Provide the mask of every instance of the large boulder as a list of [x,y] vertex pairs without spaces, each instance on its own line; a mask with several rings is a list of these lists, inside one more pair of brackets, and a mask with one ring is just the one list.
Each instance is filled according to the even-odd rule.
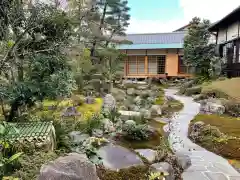
[[111,144],[108,144],[108,145],[101,147],[98,151],[99,156],[102,158],[103,165],[107,168],[113,170],[118,171],[119,169],[128,168],[134,166],[143,165],[143,163],[140,157],[136,154],[130,150],[120,146]]
[[54,161],[42,166],[40,172],[40,176],[39,174],[38,180],[99,180],[97,174],[95,165],[90,162],[86,156],[81,154],[76,153],[72,153],[64,157],[60,157]]
[[116,101],[114,97],[110,94],[108,94],[104,97],[103,102],[103,110],[106,111],[110,111],[116,108]]
[[213,114],[217,114],[221,115],[224,114],[225,110],[225,106],[221,103],[221,101],[217,99],[212,98],[210,99],[202,100],[200,103],[200,111],[203,113]]

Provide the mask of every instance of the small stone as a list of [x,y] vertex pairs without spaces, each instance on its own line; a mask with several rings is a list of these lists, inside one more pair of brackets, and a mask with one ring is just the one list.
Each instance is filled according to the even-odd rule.
[[130,126],[136,126],[136,122],[133,120],[127,120],[125,123],[125,125]]
[[157,105],[152,105],[151,109],[150,110],[152,116],[158,116],[162,115],[162,113],[161,106]]
[[151,171],[156,172],[168,173],[169,174],[166,178],[166,180],[173,180],[174,178],[174,170],[173,168],[169,163],[165,162],[159,162],[161,163],[156,163],[151,165],[150,167]]
[[191,159],[188,155],[180,154],[175,155],[177,156],[177,159],[180,166],[185,170],[191,166]]
[[128,96],[129,95],[133,95],[135,90],[134,88],[128,88],[127,91]]

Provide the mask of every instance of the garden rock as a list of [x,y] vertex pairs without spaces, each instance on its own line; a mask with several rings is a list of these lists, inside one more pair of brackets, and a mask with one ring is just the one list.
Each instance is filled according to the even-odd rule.
[[104,133],[103,130],[99,129],[95,129],[92,131],[92,135],[95,137],[102,138]]
[[175,180],[174,174],[174,170],[172,166],[169,163],[165,162],[162,162],[153,164],[150,166],[151,170],[151,171],[156,172],[165,173],[169,174],[166,178],[166,180]]
[[142,116],[146,119],[151,119],[151,112],[148,110],[144,109],[140,109],[140,112]]
[[162,111],[161,106],[157,105],[152,105],[151,109],[150,110],[152,116],[158,116],[162,115]]
[[82,114],[76,111],[78,110],[74,107],[67,107],[64,111],[62,115],[64,117],[81,116],[80,115]]
[[133,100],[135,104],[140,106],[141,104],[142,99],[140,98],[142,97],[138,96]]
[[178,153],[176,154],[177,158],[178,164],[185,170],[191,166],[191,160],[190,156],[183,154]]
[[122,90],[117,88],[113,88],[112,90],[112,94],[116,99],[118,101],[124,100],[126,96],[126,95],[125,91]]
[[40,176],[39,174],[38,180],[99,180],[97,174],[95,165],[91,163],[85,155],[76,153],[72,153],[64,157],[60,157],[54,161],[42,166],[40,172]]
[[80,144],[81,143],[90,137],[88,134],[83,134],[79,131],[73,131],[69,133],[69,136],[72,143],[76,144]]
[[133,95],[135,91],[135,89],[133,88],[128,88],[127,91],[127,95]]
[[87,96],[85,99],[85,103],[88,104],[94,104],[95,102],[95,98],[91,96]]
[[118,145],[109,144],[105,146],[100,148],[97,152],[102,159],[103,165],[107,168],[112,170],[117,171],[120,169],[127,168],[134,166],[143,165],[143,163],[140,157],[139,156],[128,149],[125,148]]
[[136,88],[139,90],[144,90],[148,89],[148,86],[146,85],[141,85]]
[[104,97],[103,102],[103,110],[106,111],[110,111],[116,108],[116,101],[114,97],[110,94],[108,94]]
[[141,155],[143,157],[147,159],[149,163],[153,163],[154,162],[156,158],[157,152],[151,149],[136,149],[138,150],[134,150]]
[[113,123],[108,119],[107,120],[106,118],[102,120],[104,131],[104,133],[110,133],[115,131],[116,130]]
[[140,112],[132,111],[119,111],[120,115],[120,117],[121,119],[126,121],[127,120],[132,118],[133,117],[140,117],[141,115],[141,113]]
[[221,115],[224,114],[225,110],[224,104],[223,106],[221,102],[222,101],[215,99],[209,99],[205,100],[202,100],[200,103],[200,110],[202,113],[217,114]]

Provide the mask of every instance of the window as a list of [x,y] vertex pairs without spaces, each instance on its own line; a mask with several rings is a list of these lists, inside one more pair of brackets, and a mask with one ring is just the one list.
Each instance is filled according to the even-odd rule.
[[159,56],[157,57],[158,65],[158,74],[165,74],[166,72],[165,73],[165,68],[166,56],[164,55]]

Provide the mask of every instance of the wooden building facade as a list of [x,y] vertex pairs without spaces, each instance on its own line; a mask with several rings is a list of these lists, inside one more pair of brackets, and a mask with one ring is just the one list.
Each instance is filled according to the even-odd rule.
[[126,54],[127,56],[124,63],[124,72],[125,78],[145,78],[152,77],[156,78],[175,77],[187,77],[191,76],[190,72],[190,68],[186,67],[183,62],[183,41],[185,32],[181,31],[181,32],[164,33],[150,34],[131,34],[127,35],[126,40],[130,41],[134,44],[128,45],[121,45],[119,48],[122,52]]
[[240,5],[239,7],[222,19],[211,26],[209,30],[216,35],[216,42],[217,46],[216,51],[217,55],[218,55],[223,58],[224,61],[223,70],[228,76],[229,77],[233,77],[240,76]]

